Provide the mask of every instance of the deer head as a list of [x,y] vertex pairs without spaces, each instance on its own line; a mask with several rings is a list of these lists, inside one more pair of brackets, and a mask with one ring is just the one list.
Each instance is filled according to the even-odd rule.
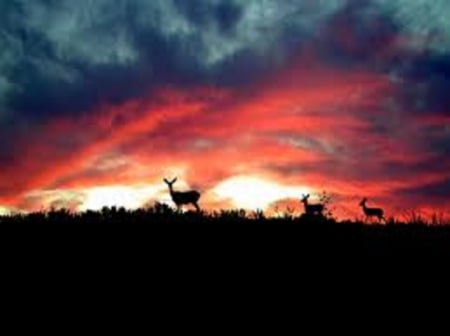
[[163,180],[169,187],[173,187],[171,186],[177,181],[177,177],[176,177],[171,181],[167,180],[169,179],[164,178]]
[[359,205],[364,207],[366,202],[367,202],[367,198],[363,198]]
[[302,203],[307,204],[308,200],[308,199],[310,196],[310,194],[305,194],[307,195],[302,194],[302,197],[301,202],[304,202]]

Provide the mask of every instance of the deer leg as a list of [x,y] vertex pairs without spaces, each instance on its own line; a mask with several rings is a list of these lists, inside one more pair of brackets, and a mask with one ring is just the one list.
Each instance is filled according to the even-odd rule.
[[192,204],[195,206],[195,207],[198,213],[199,211],[200,213],[200,208],[196,202]]

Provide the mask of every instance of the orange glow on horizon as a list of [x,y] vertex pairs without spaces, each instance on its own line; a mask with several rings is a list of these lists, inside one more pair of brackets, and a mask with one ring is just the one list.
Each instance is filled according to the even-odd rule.
[[[365,195],[374,199],[390,213],[399,213],[398,208],[407,208],[411,204],[418,207],[412,200],[405,204],[390,195],[393,190],[414,187],[419,183],[433,183],[449,176],[439,171],[422,173],[420,177],[407,170],[394,176],[382,175],[386,164],[413,164],[429,157],[419,144],[396,137],[389,138],[374,131],[371,121],[376,120],[383,111],[380,97],[395,96],[395,88],[389,78],[375,73],[328,69],[317,66],[306,69],[299,63],[257,84],[234,91],[229,88],[166,88],[141,99],[114,106],[102,106],[79,120],[64,118],[56,120],[17,140],[24,152],[11,166],[2,168],[0,204],[7,208],[34,210],[40,205],[65,204],[67,192],[71,192],[68,203],[80,210],[93,209],[114,205],[136,208],[152,200],[171,201],[161,178],[179,176],[176,189],[195,188],[202,191],[200,204],[208,209],[220,206],[255,209],[267,209],[277,202],[289,199],[298,199],[302,193],[316,194],[325,190],[337,196],[336,208],[342,205],[350,216],[359,214],[358,199]],[[423,200],[423,208],[433,208],[432,201]],[[437,211],[449,206],[448,202],[434,206]],[[426,121],[433,125],[439,125],[439,119]],[[302,211],[302,204],[294,202],[297,210]],[[412,126],[407,131],[414,135]]]
[[266,210],[273,203],[280,200],[290,198],[298,198],[303,194],[310,193],[309,189],[305,187],[287,186],[281,185],[272,181],[262,178],[250,176],[236,176],[221,182],[217,186],[213,188],[212,192],[216,194],[221,198],[230,199],[235,207],[251,210],[258,210],[256,209]]

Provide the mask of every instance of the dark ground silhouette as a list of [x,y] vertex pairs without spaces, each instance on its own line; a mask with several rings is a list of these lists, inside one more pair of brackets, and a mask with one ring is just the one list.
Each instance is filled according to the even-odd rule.
[[11,238],[17,242],[27,241],[43,246],[48,243],[68,244],[82,250],[84,244],[103,246],[107,249],[151,248],[158,255],[168,253],[174,249],[185,251],[197,250],[199,254],[207,254],[213,251],[223,253],[235,253],[242,251],[269,256],[273,252],[291,257],[295,255],[334,255],[338,254],[359,255],[363,254],[380,255],[443,254],[450,254],[450,225],[429,225],[425,222],[409,223],[399,223],[389,222],[385,225],[366,225],[360,222],[345,221],[340,223],[328,217],[306,214],[299,217],[266,218],[262,212],[247,213],[243,210],[226,210],[211,213],[197,212],[178,213],[166,205],[157,203],[153,207],[131,211],[120,208],[105,208],[101,211],[89,211],[81,213],[73,213],[63,210],[0,217],[2,243],[8,243]]

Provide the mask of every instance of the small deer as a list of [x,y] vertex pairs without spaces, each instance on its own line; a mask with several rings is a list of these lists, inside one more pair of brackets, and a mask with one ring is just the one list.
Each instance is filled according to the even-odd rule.
[[173,201],[176,205],[178,210],[180,210],[181,206],[185,204],[191,204],[195,207],[197,211],[200,211],[200,208],[198,204],[198,201],[200,197],[200,193],[197,191],[193,190],[181,192],[173,190],[173,185],[177,180],[177,178],[175,178],[171,181],[170,181],[165,178],[164,177],[164,182],[168,185],[171,197]]
[[321,215],[324,209],[324,205],[319,203],[315,204],[309,204],[308,202],[308,198],[311,196],[308,194],[306,195],[302,195],[303,199],[302,197],[301,201],[304,205],[305,209],[305,213],[309,215],[315,215],[313,214]]
[[366,206],[367,198],[363,198],[359,205],[361,206],[366,217],[366,221],[369,218],[373,217],[377,217],[379,221],[383,220],[386,222],[385,218],[384,217],[384,211],[380,208],[370,208]]

